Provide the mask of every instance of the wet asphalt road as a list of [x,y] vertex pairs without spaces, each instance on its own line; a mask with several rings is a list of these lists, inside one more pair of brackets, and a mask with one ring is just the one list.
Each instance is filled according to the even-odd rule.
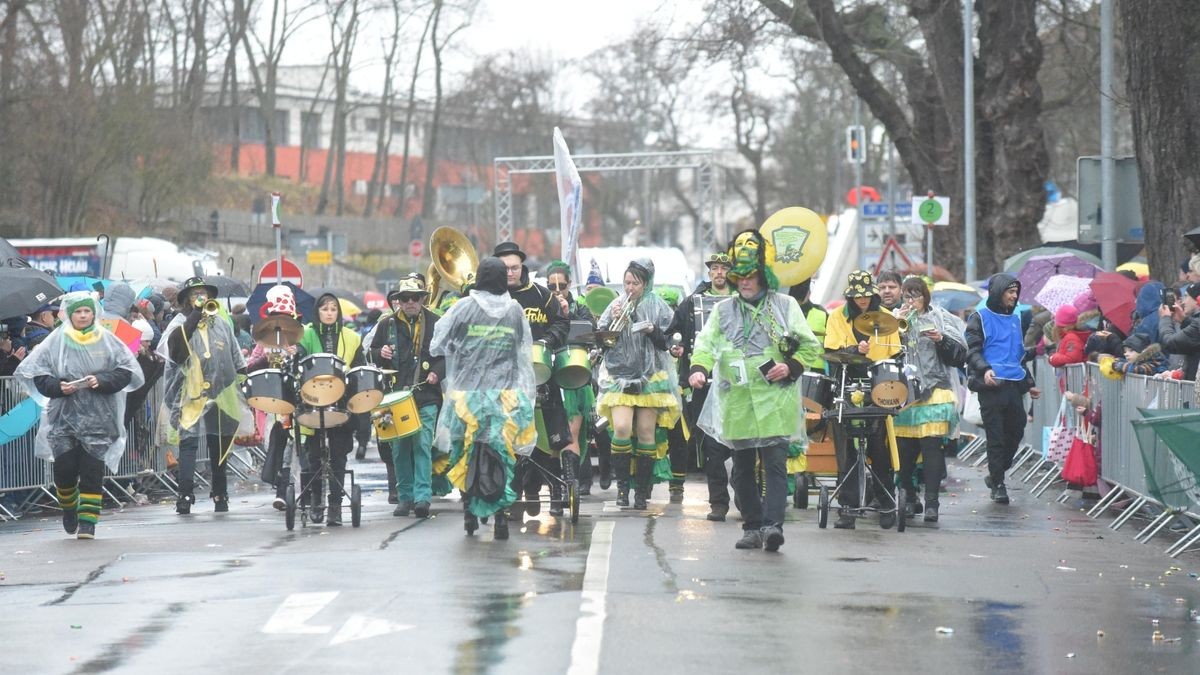
[[1034,499],[1018,487],[1008,508],[987,503],[981,471],[954,463],[937,529],[914,522],[904,534],[862,521],[854,532],[817,529],[815,511],[791,510],[782,552],[735,551],[739,522],[708,523],[704,483],[689,482],[684,505],[668,505],[661,485],[648,512],[621,511],[593,495],[576,527],[543,514],[514,529],[509,542],[493,542],[489,528],[465,538],[457,501],[438,501],[432,519],[394,518],[386,501],[381,463],[352,461],[366,494],[362,527],[285,529],[266,492],[243,485],[229,514],[215,515],[205,498],[184,518],[165,503],[104,513],[95,542],[78,541],[63,534],[55,517],[0,525],[0,672],[57,673],[337,673],[368,668],[421,673],[862,672],[941,673],[980,672],[1068,673],[1197,672],[1200,626],[1188,616],[1200,603],[1200,558],[1191,553],[1174,562],[1162,555],[1165,537],[1144,546],[1133,542],[1133,525],[1114,533],[1075,508]]

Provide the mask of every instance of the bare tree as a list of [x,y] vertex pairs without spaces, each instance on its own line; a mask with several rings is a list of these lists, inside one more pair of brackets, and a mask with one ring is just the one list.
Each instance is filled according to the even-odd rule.
[[425,174],[422,192],[422,217],[428,219],[434,216],[436,208],[436,199],[434,184],[437,156],[437,141],[442,110],[443,78],[444,72],[443,63],[445,51],[455,36],[470,24],[475,5],[474,0],[460,9],[461,20],[449,30],[443,32],[439,40],[439,29],[445,7],[444,0],[434,0],[433,20],[431,29],[430,44],[434,61],[434,79],[435,91],[432,116],[428,134],[428,141],[425,156]]
[[406,17],[398,0],[390,0],[392,28],[389,40],[383,40],[384,61],[383,90],[378,107],[379,123],[376,134],[376,148],[372,172],[368,185],[364,217],[370,217],[387,192],[388,169],[391,143],[393,136],[393,119],[395,108],[395,93],[392,79],[401,40],[401,33]]
[[416,106],[416,90],[422,57],[426,40],[434,19],[439,10],[436,6],[428,14],[416,48],[407,97],[405,117],[403,128],[404,134],[403,148],[401,158],[401,173],[397,195],[398,201],[395,214],[402,217],[405,215],[405,208],[407,201],[408,175],[412,132],[411,128]]
[[[316,6],[315,0],[305,0],[289,5],[288,0],[271,0],[270,18],[265,27],[267,33],[265,41],[258,30],[244,31],[242,43],[250,66],[251,75],[254,81],[264,128],[265,172],[270,176],[276,175],[276,147],[278,143],[276,123],[276,105],[279,68],[288,42],[297,31],[317,15],[312,11]],[[257,55],[251,45],[251,37],[259,49]]]
[[330,21],[331,63],[334,75],[335,96],[333,130],[329,157],[328,157],[317,207],[317,214],[323,214],[328,206],[330,188],[335,191],[336,215],[342,215],[345,207],[345,194],[344,175],[347,127],[350,110],[347,97],[352,60],[359,30],[360,8],[359,0],[329,0],[327,9]]

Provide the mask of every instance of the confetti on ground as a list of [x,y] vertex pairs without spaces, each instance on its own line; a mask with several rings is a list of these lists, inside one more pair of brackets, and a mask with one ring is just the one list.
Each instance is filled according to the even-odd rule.
[[1064,566],[1057,566],[1056,569],[1062,571],[1077,571],[1076,568],[1072,567]]
[[935,633],[939,635],[953,635],[955,629],[948,627],[940,626],[935,629]]

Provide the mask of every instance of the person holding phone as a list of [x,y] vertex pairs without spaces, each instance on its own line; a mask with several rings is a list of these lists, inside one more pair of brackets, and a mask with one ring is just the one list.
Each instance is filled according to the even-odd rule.
[[[908,322],[908,328],[903,335],[906,365],[915,368],[921,387],[921,398],[898,414],[894,421],[900,459],[900,484],[906,487],[907,502],[904,506],[907,516],[923,512],[925,522],[937,522],[939,517],[939,486],[947,470],[941,441],[950,435],[958,424],[957,403],[951,385],[955,376],[954,370],[965,363],[966,347],[963,322],[942,308],[932,305],[929,287],[922,278],[911,276],[902,282],[902,314]],[[918,456],[923,457],[925,490],[924,507],[920,507],[914,487],[914,474]]]
[[62,509],[64,530],[80,539],[93,539],[100,516],[105,467],[116,471],[125,446],[124,406],[127,393],[141,387],[144,381],[141,369],[128,347],[96,321],[100,308],[92,292],[81,291],[67,294],[61,301],[66,322],[51,332],[14,373],[32,396],[47,398],[35,444],[35,455],[52,462],[58,503]]
[[[732,481],[737,505],[743,517],[743,533],[735,548],[777,551],[784,542],[783,522],[787,504],[787,458],[791,442],[808,443],[801,414],[799,381],[806,363],[820,356],[822,346],[809,327],[796,299],[777,291],[778,281],[765,259],[765,242],[756,229],[740,233],[731,245],[729,278],[736,284],[737,296],[716,306],[695,342],[689,384],[694,389],[710,388],[697,425],[716,442],[733,450]],[[755,468],[760,459],[765,477],[765,502],[761,495]]]

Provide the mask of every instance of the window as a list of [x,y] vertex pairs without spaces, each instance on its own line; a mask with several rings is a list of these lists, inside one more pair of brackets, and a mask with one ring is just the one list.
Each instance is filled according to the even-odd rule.
[[378,132],[379,128],[379,118],[365,118],[364,122],[365,126],[365,130],[368,132]]
[[321,114],[317,113],[301,112],[301,142],[304,147],[309,148],[317,148],[321,147]]
[[364,196],[368,194],[368,181],[362,179],[353,181],[352,187],[355,195]]

